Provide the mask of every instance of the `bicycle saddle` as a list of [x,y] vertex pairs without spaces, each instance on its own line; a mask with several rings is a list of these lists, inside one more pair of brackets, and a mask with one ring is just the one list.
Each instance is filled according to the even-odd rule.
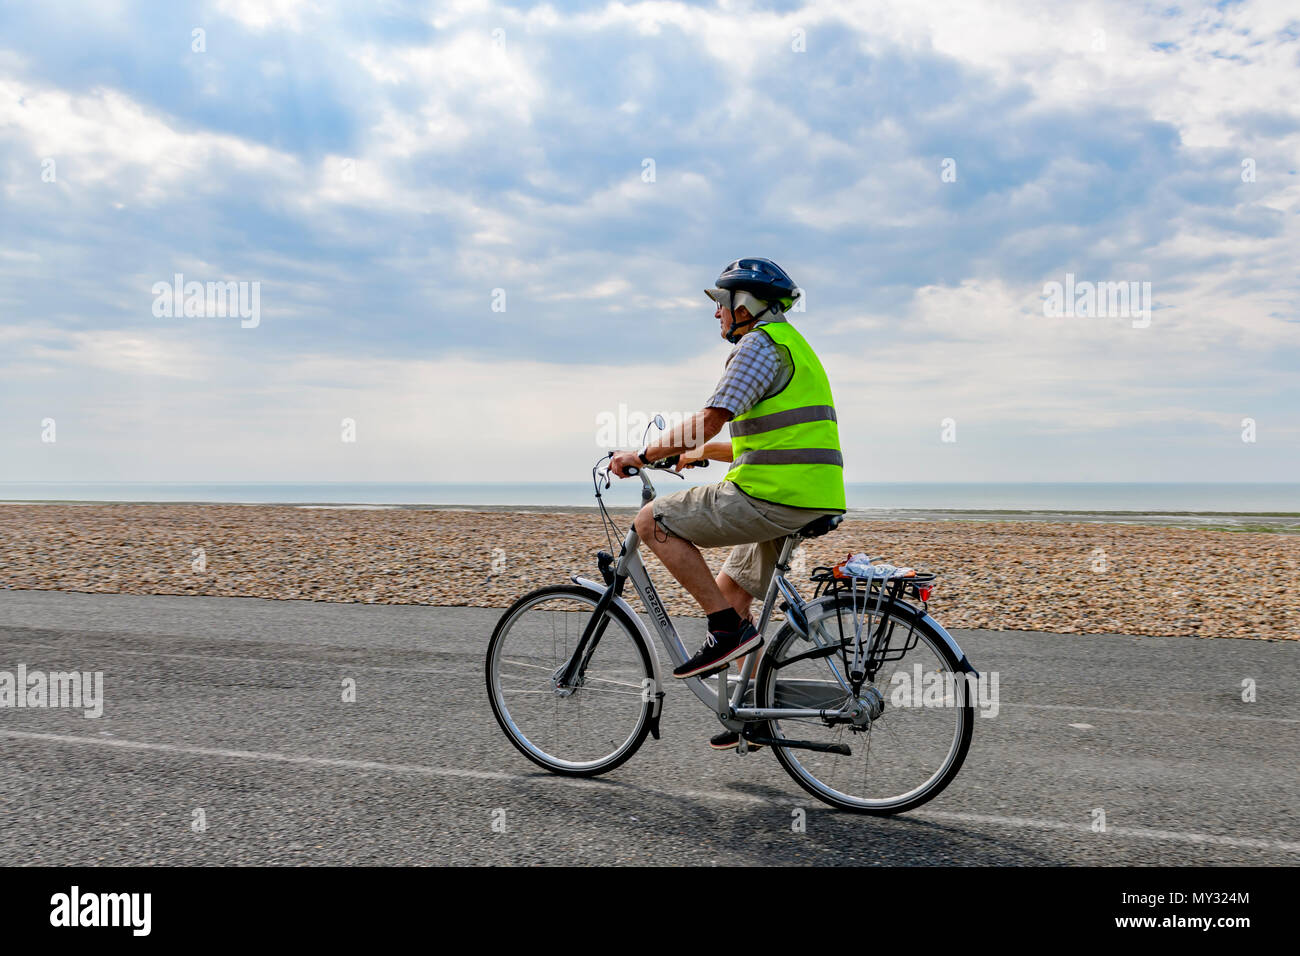
[[820,517],[801,528],[797,533],[800,537],[807,538],[819,537],[833,531],[843,520],[844,515],[830,515]]

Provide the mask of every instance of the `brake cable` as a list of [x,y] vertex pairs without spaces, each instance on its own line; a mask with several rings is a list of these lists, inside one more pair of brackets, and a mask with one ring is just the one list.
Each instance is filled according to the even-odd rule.
[[[615,453],[611,452],[597,460],[592,470],[594,492],[597,500],[602,521],[602,528],[606,534],[608,551],[612,554],[614,550],[613,540],[619,536],[619,529],[607,509],[601,493],[599,473],[602,463],[611,460]],[[610,488],[610,482],[608,471],[605,472],[605,489]]]
[[[616,452],[611,452],[597,460],[592,470],[593,486],[602,519],[603,529],[606,533],[609,552],[614,553],[613,540],[623,537],[608,510],[601,493],[601,484],[599,475],[601,464],[612,459]],[[671,469],[678,461],[681,455],[672,455],[640,467],[645,467],[663,471],[685,481],[685,476]],[[607,468],[604,473],[605,477],[604,487],[607,491],[611,485],[610,473]]]

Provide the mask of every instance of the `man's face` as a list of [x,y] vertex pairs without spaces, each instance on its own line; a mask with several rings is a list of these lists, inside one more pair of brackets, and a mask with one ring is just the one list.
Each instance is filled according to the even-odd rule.
[[[720,303],[716,303],[715,316],[720,322],[720,334],[725,340],[727,333],[733,328],[733,315],[731,310],[725,307]],[[736,322],[743,323],[750,318],[749,312],[745,306],[739,306],[736,310]]]

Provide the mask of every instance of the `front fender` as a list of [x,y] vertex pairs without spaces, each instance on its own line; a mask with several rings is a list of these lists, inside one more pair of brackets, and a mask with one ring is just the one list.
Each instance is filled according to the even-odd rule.
[[[656,707],[652,715],[657,721],[663,698],[662,675],[657,645],[647,630],[641,617],[622,597],[617,595],[612,597],[611,603],[623,611],[632,622],[649,648],[655,681]],[[572,574],[570,580],[575,584],[599,596],[604,594],[607,586]]]

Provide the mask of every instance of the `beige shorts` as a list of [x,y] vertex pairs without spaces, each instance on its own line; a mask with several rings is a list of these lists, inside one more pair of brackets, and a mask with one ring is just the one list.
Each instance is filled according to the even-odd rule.
[[660,528],[702,548],[734,546],[721,570],[751,595],[763,599],[773,573],[781,539],[823,515],[843,513],[784,506],[749,497],[731,480],[714,484],[692,487],[654,500],[653,514]]

